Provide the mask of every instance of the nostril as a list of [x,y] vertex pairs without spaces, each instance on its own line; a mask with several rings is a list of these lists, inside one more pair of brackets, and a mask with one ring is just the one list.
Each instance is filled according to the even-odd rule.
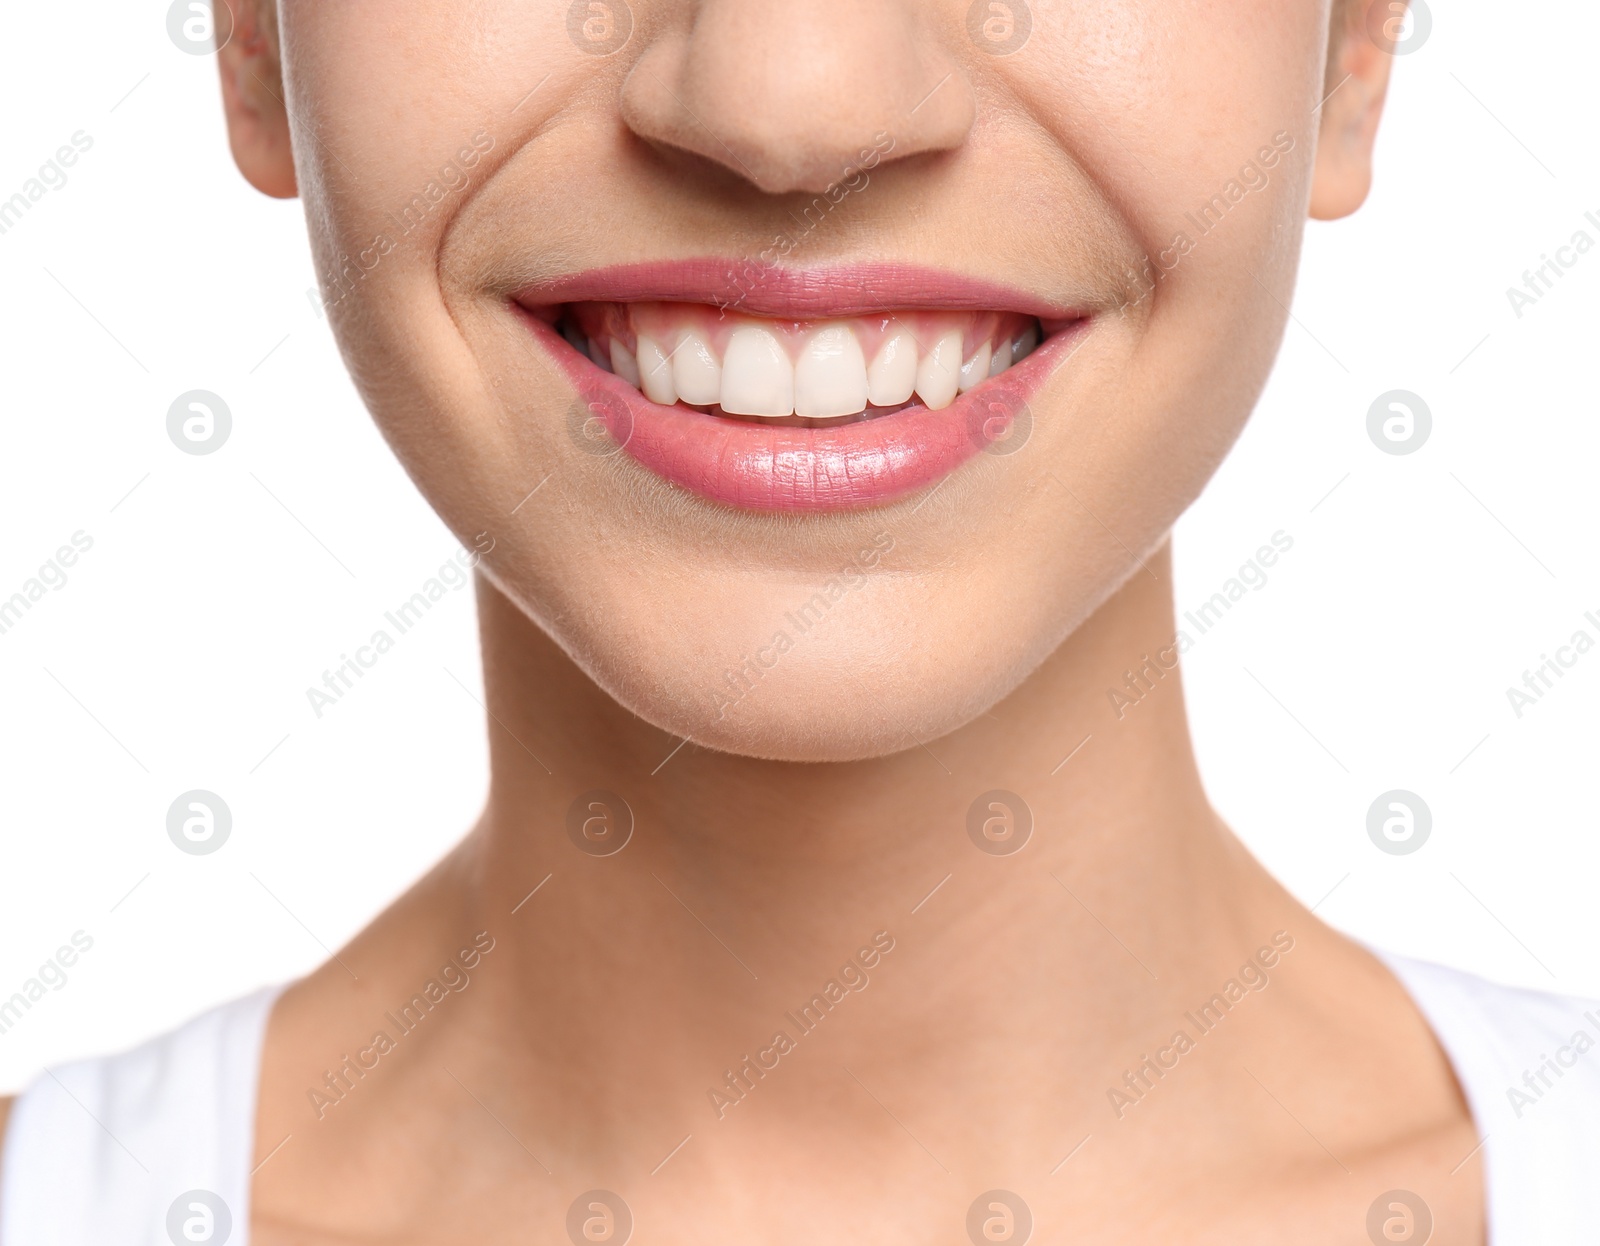
[[965,142],[976,116],[975,94],[963,68],[921,29],[923,4],[881,0],[869,5],[818,0],[803,5],[786,0],[705,0],[686,28],[660,32],[641,53],[622,86],[621,117],[632,132],[657,149],[674,149],[714,163],[766,193],[824,192],[863,166],[956,148]]

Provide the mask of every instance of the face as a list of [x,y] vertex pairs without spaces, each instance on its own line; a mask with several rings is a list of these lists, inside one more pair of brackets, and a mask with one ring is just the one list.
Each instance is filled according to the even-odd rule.
[[[403,14],[377,0],[279,0],[277,41],[242,29],[223,59],[235,153],[258,186],[303,196],[324,294],[341,349],[373,416],[425,495],[467,546],[490,547],[480,570],[621,704],[671,733],[735,753],[798,761],[878,756],[959,727],[1009,693],[1160,544],[1238,434],[1266,378],[1284,325],[1307,206],[1360,198],[1379,81],[1366,71],[1322,110],[1331,18],[1324,5],[1258,0],[1051,0],[969,5],[966,0],[596,0],[411,0]],[[280,64],[288,125],[250,84]]]

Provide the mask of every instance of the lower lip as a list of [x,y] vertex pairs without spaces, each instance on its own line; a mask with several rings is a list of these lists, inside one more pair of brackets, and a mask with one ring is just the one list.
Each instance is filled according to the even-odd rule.
[[570,346],[545,320],[524,313],[524,320],[565,372],[590,412],[623,451],[657,476],[707,499],[742,509],[775,512],[832,512],[888,503],[941,480],[990,447],[1002,448],[1029,423],[1027,404],[1063,350],[1082,336],[1090,321],[1085,318],[1052,335],[1020,363],[957,398],[950,406],[936,412],[918,404],[894,413],[835,427],[800,427],[731,419],[683,407],[657,405],[620,377],[600,369]]

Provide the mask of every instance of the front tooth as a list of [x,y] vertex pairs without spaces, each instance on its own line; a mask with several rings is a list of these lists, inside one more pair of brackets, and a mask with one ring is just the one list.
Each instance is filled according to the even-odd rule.
[[619,339],[614,338],[610,339],[610,359],[613,372],[636,388],[640,387],[640,375],[635,357]]
[[722,366],[720,404],[724,411],[731,414],[776,418],[793,414],[795,398],[795,370],[778,339],[764,328],[742,324],[731,332]]
[[959,386],[960,392],[964,393],[971,389],[989,376],[992,351],[989,343],[984,343],[962,366]]
[[638,352],[637,360],[643,391],[652,402],[664,405],[676,404],[678,398],[673,379],[673,365],[657,342],[652,338],[640,335],[637,340]]
[[900,405],[910,400],[916,386],[918,356],[915,339],[909,330],[901,328],[887,338],[877,353],[867,372],[869,398],[873,405],[885,407]]
[[938,410],[948,406],[955,398],[959,390],[963,333],[959,330],[952,330],[941,337],[919,363],[917,373],[916,392],[928,409]]
[[1012,343],[1008,340],[994,349],[989,366],[989,376],[996,376],[1008,369],[1012,362]]
[[812,335],[803,348],[795,368],[795,415],[808,418],[827,418],[856,414],[865,410],[868,402],[868,382],[865,360],[855,333],[846,324],[827,325]]
[[672,360],[673,382],[680,400],[691,405],[711,406],[719,403],[721,394],[721,366],[705,338],[694,330],[686,330],[682,334]]

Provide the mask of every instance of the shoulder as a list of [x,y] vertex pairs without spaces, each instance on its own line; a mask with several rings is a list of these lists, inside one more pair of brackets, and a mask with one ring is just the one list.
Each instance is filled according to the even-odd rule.
[[1411,994],[1449,1058],[1474,1117],[1483,1151],[1495,1229],[1490,1240],[1589,1241],[1600,1222],[1600,1195],[1591,1178],[1600,1167],[1600,1001],[1497,984],[1467,972],[1399,956],[1379,954]]
[[[1562,1072],[1548,1075],[1554,1081],[1565,1081],[1571,1075],[1573,1087],[1600,1090],[1600,1049],[1592,1062],[1581,1058],[1600,1045],[1600,1001],[1495,983],[1465,971],[1383,952],[1381,957],[1406,987],[1440,1039],[1465,1076],[1514,1073],[1516,1082],[1540,1062],[1540,1051],[1547,1053]],[[1568,1064],[1554,1060],[1558,1051],[1565,1060],[1567,1047],[1573,1048]]]
[[80,1061],[48,1070],[9,1106],[0,1159],[0,1242],[36,1242],[59,1246],[122,1246],[132,1240],[128,1226],[162,1221],[177,1195],[204,1191],[237,1217],[246,1210],[261,1039],[276,991],[268,990],[226,1004],[120,1055]]

